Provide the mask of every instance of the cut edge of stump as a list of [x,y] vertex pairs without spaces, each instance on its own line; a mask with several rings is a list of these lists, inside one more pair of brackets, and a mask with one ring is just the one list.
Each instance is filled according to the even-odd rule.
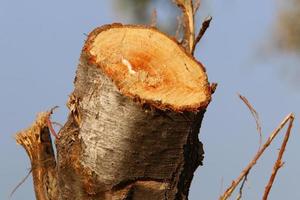
[[[143,25],[124,25],[120,23],[115,23],[111,24],[107,24],[102,26],[95,29],[89,34],[87,39],[84,45],[82,52],[88,64],[97,66],[102,72],[112,80],[120,92],[122,94],[130,98],[134,101],[143,104],[141,105],[146,105],[153,106],[161,110],[169,110],[177,112],[181,112],[188,111],[197,112],[200,110],[206,109],[211,100],[211,97],[214,92],[210,85],[207,77],[206,70],[202,63],[196,60],[195,57],[186,51],[175,38],[167,35],[156,28]],[[92,55],[91,50],[93,47],[93,43],[97,37],[99,35],[104,32],[115,28],[127,28],[144,30],[146,29],[160,35],[173,42],[183,54],[198,66],[204,77],[204,85],[199,85],[196,87],[202,87],[203,93],[205,95],[205,99],[190,105],[177,105],[171,104],[166,102],[143,98],[139,94],[135,94],[125,90],[118,83],[104,68],[97,60],[97,55]]]

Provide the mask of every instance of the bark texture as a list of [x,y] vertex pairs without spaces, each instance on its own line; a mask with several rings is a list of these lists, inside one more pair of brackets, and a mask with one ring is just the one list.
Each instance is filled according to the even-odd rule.
[[[182,200],[187,199],[190,185],[195,171],[202,162],[204,154],[202,144],[198,138],[199,129],[214,88],[210,87],[204,67],[188,53],[175,41],[164,34],[153,28],[129,25],[113,24],[95,29],[88,37],[81,54],[74,83],[75,87],[67,103],[70,113],[67,121],[56,139],[57,155],[57,161],[55,161],[47,124],[50,114],[45,114],[43,120],[38,119],[35,124],[34,132],[31,136],[33,142],[26,142],[29,137],[27,133],[18,135],[17,140],[26,148],[32,163],[35,186],[38,200],[71,200],[148,200]],[[45,187],[51,179],[51,192]],[[42,139],[45,132],[46,140]]]
[[75,80],[75,89],[71,95],[68,103],[71,113],[65,126],[59,133],[60,137],[57,141],[58,159],[58,178],[60,199],[157,199],[187,199],[189,187],[195,170],[201,164],[203,157],[203,148],[198,139],[199,130],[205,109],[209,102],[211,92],[203,66],[189,55],[172,40],[156,30],[143,27],[114,24],[97,29],[91,33],[82,52]]

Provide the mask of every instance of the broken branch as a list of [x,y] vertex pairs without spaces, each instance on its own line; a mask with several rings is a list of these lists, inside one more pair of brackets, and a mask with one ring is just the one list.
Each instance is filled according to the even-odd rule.
[[262,147],[256,154],[249,164],[247,165],[241,173],[232,183],[230,187],[224,192],[222,196],[219,197],[219,200],[224,200],[228,199],[239,184],[249,172],[256,163],[261,156],[274,139],[282,129],[285,125],[288,122],[294,118],[294,116],[293,114],[289,114],[272,133]]
[[193,54],[196,47],[196,46],[202,38],[209,26],[212,19],[211,15],[210,17],[209,15],[203,22],[200,30],[195,40],[192,50],[192,54]]
[[291,113],[289,124],[283,141],[279,152],[278,155],[278,157],[273,167],[273,170],[268,183],[266,187],[265,186],[265,191],[262,199],[265,200],[267,200],[269,193],[271,189],[277,173],[279,169],[283,166],[282,158],[285,151],[286,146],[289,139],[289,138],[293,124],[294,119],[294,115],[292,114]]

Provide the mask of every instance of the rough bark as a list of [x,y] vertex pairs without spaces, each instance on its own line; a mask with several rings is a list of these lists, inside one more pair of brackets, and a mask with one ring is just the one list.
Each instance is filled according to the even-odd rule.
[[[160,200],[165,199],[176,200],[187,199],[190,185],[195,171],[202,163],[204,151],[198,135],[202,120],[214,89],[210,87],[204,67],[188,53],[175,41],[164,34],[153,28],[129,25],[114,24],[95,29],[89,36],[82,51],[74,83],[76,87],[69,98],[68,105],[70,112],[67,122],[59,132],[59,136],[56,140],[57,154],[57,164],[55,170],[55,181],[56,199],[63,200],[97,200],[123,200],[138,199]],[[48,199],[39,196],[39,200]]]
[[60,137],[57,141],[58,163],[59,194],[63,194],[59,199],[186,199],[194,171],[200,165],[203,158],[202,144],[198,141],[198,134],[203,115],[210,100],[210,89],[203,66],[189,55],[175,42],[156,30],[143,27],[115,25],[98,28],[90,34],[82,53],[75,80],[75,89],[71,96],[68,104],[71,111],[67,124],[59,133]]

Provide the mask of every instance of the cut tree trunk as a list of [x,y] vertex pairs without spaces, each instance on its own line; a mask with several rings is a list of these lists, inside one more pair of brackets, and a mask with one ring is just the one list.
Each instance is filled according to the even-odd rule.
[[113,24],[98,28],[89,35],[81,54],[75,80],[75,88],[69,99],[68,104],[70,114],[56,141],[57,153],[57,195],[59,200],[92,200],[96,199],[107,200],[113,199],[118,200],[142,199],[157,200],[168,199],[172,200],[187,199],[189,189],[195,169],[202,164],[203,152],[202,143],[197,139],[203,116],[210,101],[213,90],[210,86],[203,66],[188,53],[174,40],[155,29],[140,26]]

